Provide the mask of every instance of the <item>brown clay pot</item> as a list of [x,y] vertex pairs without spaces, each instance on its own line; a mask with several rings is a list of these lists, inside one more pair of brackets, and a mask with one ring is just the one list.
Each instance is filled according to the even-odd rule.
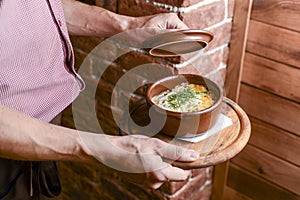
[[[164,119],[166,120],[160,132],[173,137],[184,137],[187,133],[192,134],[200,134],[206,131],[212,127],[221,111],[223,94],[221,88],[216,83],[211,80],[206,78],[199,75],[189,74],[181,74],[167,77],[160,80],[152,84],[147,90],[146,97],[148,106],[152,108],[152,117]],[[184,82],[187,82],[206,86],[209,91],[213,94],[213,98],[215,102],[212,106],[204,110],[199,111],[195,112],[177,112],[166,110],[154,104],[151,100],[154,96],[168,89],[171,89]]]

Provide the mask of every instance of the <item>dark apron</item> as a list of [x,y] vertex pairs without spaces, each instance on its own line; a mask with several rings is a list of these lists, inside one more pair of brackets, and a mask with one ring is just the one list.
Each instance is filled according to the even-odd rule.
[[[0,158],[0,200],[36,200],[45,199],[45,197],[51,198],[59,195],[61,191],[61,186],[60,182],[57,168],[56,163],[52,161],[42,162],[20,161]],[[59,124],[60,120],[60,115],[50,122],[54,124]]]

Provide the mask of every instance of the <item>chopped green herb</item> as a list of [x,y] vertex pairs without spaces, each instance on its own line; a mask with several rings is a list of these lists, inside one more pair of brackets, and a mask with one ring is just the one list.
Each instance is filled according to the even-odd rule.
[[167,90],[159,94],[152,98],[152,101],[157,105],[167,110],[182,112],[191,112],[198,111],[202,110],[211,106],[214,102],[210,93],[204,85],[190,84],[186,83],[182,83],[182,84],[176,86],[172,89],[171,90]]
[[178,93],[170,94],[168,97],[168,103],[174,108],[178,108],[183,104],[188,101],[190,100],[188,99],[194,98],[196,95],[194,91],[191,87],[190,88],[189,86],[185,88],[177,92]]

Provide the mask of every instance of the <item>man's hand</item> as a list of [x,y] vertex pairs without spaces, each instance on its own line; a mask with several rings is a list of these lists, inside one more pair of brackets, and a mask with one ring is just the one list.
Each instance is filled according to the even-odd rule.
[[162,13],[164,14],[160,14],[149,16],[141,17],[141,20],[145,21],[144,22],[144,24],[139,28],[151,28],[170,29],[188,29],[188,28],[178,17],[175,13]]
[[162,185],[165,181],[182,181],[188,178],[189,172],[173,166],[162,159],[166,158],[172,161],[176,160],[186,162],[196,161],[198,153],[194,151],[170,144],[164,142],[158,139],[145,137],[146,136],[112,136],[87,133],[78,133],[82,141],[82,145],[87,154],[95,158],[100,162],[114,169],[119,171],[121,175],[125,176],[133,182],[141,184],[142,183],[154,189],[156,189]]

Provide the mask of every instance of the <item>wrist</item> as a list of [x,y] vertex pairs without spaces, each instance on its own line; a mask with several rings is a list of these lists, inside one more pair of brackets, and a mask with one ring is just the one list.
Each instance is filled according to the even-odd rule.
[[114,137],[112,136],[103,134],[93,133],[81,131],[77,131],[77,138],[76,138],[78,146],[79,147],[77,153],[81,161],[94,163],[104,163],[108,158],[106,157],[110,157],[110,152],[109,154],[110,148],[110,137]]

